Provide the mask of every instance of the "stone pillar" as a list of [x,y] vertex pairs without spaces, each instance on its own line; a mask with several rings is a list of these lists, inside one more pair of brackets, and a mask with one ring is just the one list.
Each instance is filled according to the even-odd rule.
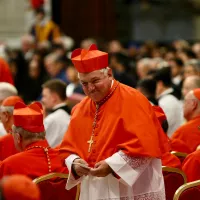
[[25,29],[25,7],[26,1],[24,0],[0,0],[0,41],[6,43],[16,43],[16,38],[18,38],[24,33]]

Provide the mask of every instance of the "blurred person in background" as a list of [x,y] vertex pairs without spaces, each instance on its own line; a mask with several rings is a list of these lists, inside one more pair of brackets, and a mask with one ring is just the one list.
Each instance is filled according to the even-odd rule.
[[48,55],[45,58],[45,63],[44,63],[46,71],[47,71],[47,73],[51,79],[59,79],[67,83],[68,83],[68,81],[65,73],[65,69],[66,61],[62,58],[57,55],[58,54],[52,53]]
[[162,68],[157,70],[155,74],[154,73],[154,78],[156,81],[156,96],[158,101],[158,105],[163,109],[167,117],[167,119],[169,126],[168,131],[167,133],[170,138],[171,136],[174,132],[183,122],[183,115],[181,106],[181,102],[177,99],[176,94],[176,93],[172,87],[171,76],[171,68],[169,67],[164,67]]
[[93,44],[97,44],[97,41],[93,38],[87,38],[83,40],[82,40],[80,44],[80,47],[83,48],[87,49]]
[[190,91],[197,88],[200,88],[200,76],[194,75],[188,77],[184,80],[182,90],[182,96],[184,100],[185,97],[188,93]]
[[181,59],[184,64],[188,61],[192,59],[196,59],[196,56],[194,52],[190,49],[184,49],[178,52],[177,53],[177,57]]
[[26,176],[22,175],[10,175],[12,176],[7,176],[3,178],[0,182],[0,199],[3,200],[41,200],[40,195],[40,191],[38,186],[34,183],[33,183],[31,179]]
[[192,47],[192,50],[195,54],[197,59],[200,59],[200,43],[198,42],[196,43],[194,43]]
[[[41,63],[35,60],[31,60],[28,65],[28,74],[26,86],[24,90],[25,90],[25,92],[23,96],[23,98],[25,101],[26,102],[31,102],[40,98],[41,92],[42,90],[41,85],[49,78],[46,76],[44,76],[44,74],[42,71],[42,67]],[[31,87],[31,91],[30,89]]]
[[172,60],[176,58],[176,49],[171,47],[169,48],[168,49],[166,53],[165,52],[164,59],[167,61]]
[[134,74],[131,74],[131,70],[129,64],[129,58],[125,55],[121,53],[115,53],[110,55],[110,62],[109,66],[113,69],[113,74],[114,78],[122,83],[127,85],[131,87],[136,87],[136,79]]
[[71,96],[75,93],[81,94],[84,95],[84,92],[80,83],[78,76],[78,74],[74,66],[71,61],[68,61],[68,64],[66,70],[66,76],[67,76],[70,83],[67,85],[66,90],[66,96],[69,98]]
[[46,82],[42,85],[42,102],[45,109],[47,113],[48,113],[46,118],[44,119],[44,123],[47,134],[46,133],[46,138],[48,142],[51,147],[55,147],[60,144],[66,131],[67,131],[70,119],[70,110],[66,102],[67,98],[66,97],[66,84],[62,81],[57,79],[53,79]]
[[35,48],[35,39],[32,35],[28,34],[27,34],[23,36],[22,35],[21,42],[21,50],[26,61],[28,61],[32,58]]
[[136,68],[137,74],[139,78],[139,79],[143,79],[147,77],[148,75],[148,73],[151,69],[151,59],[149,58],[142,58],[144,59],[140,59],[137,63],[137,67]]
[[[14,96],[18,95],[18,92],[16,88],[12,85],[6,82],[0,82],[0,106],[4,100],[8,97],[10,96]],[[5,135],[6,133],[6,131],[3,126],[2,122],[0,122],[0,136]]]
[[168,62],[168,63],[171,68],[172,79],[172,83],[175,85],[181,90],[183,79],[183,69],[184,71],[183,63],[181,59],[176,58],[174,59],[170,59]]
[[188,60],[187,62],[185,62],[184,66],[185,64],[184,69],[184,79],[188,77],[193,75],[197,75],[200,76],[200,61],[196,59],[192,59]]
[[149,100],[152,105],[158,105],[158,101],[156,99],[156,81],[152,79],[143,79],[139,81],[138,80],[137,86],[137,90],[138,90]]
[[31,30],[30,32],[35,38],[38,43],[46,41],[53,41],[61,36],[61,33],[59,28],[57,24],[56,24],[51,20],[47,19],[45,16],[45,12],[43,8],[38,8],[35,12],[36,16],[36,20],[34,25],[33,25]]
[[7,134],[1,137],[0,138],[0,159],[1,161],[12,155],[16,154],[18,152],[14,144],[14,140],[12,134],[13,117],[13,113],[14,107],[17,102],[23,102],[23,101],[20,97],[16,96],[9,96],[11,97],[7,97],[3,102],[0,108],[0,115],[2,123],[7,133]]

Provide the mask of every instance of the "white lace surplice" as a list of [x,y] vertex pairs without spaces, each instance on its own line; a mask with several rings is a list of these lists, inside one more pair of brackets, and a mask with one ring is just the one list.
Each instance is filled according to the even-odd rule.
[[71,166],[74,159],[78,157],[74,154],[68,157],[65,161],[70,173],[69,178],[67,182],[66,189],[70,189],[81,182],[81,189],[80,200],[165,200],[164,182],[163,180],[161,164],[161,160],[154,158],[136,157],[132,157],[128,156],[121,151],[111,156],[105,160],[107,163],[120,178],[120,179],[115,178],[111,173],[105,177],[94,177],[90,175],[88,176],[84,176],[80,178],[75,180],[71,171]]

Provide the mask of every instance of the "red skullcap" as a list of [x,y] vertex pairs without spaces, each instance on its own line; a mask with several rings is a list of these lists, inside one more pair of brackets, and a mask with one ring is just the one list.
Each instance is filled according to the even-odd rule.
[[14,107],[17,102],[23,102],[23,100],[18,96],[9,96],[11,97],[7,97],[2,103],[2,106],[13,106]]
[[2,189],[3,195],[5,200],[40,200],[40,191],[37,185],[32,182],[32,180],[24,175],[12,175],[10,176],[5,178],[2,182]]

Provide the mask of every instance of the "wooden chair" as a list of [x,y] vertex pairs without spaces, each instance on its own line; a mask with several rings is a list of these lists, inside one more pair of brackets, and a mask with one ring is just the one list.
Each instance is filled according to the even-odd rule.
[[188,154],[186,153],[174,151],[172,151],[171,154],[176,155],[174,156],[178,157],[181,162],[182,164],[185,158],[186,158]]
[[173,200],[199,200],[200,198],[200,180],[196,180],[198,181],[192,181],[194,182],[187,183],[178,188],[174,196]]
[[184,172],[177,168],[175,168],[163,166],[162,169],[164,179],[165,187],[166,196],[166,200],[173,200],[174,195],[176,191],[179,187],[187,182],[187,180],[186,176]]
[[41,193],[41,200],[64,200],[62,199],[69,200],[78,200],[79,198],[80,188],[79,186],[75,187],[70,190],[69,191],[65,189],[65,186],[68,178],[68,174],[60,173],[51,173],[44,175],[33,180],[33,182],[39,186]]

